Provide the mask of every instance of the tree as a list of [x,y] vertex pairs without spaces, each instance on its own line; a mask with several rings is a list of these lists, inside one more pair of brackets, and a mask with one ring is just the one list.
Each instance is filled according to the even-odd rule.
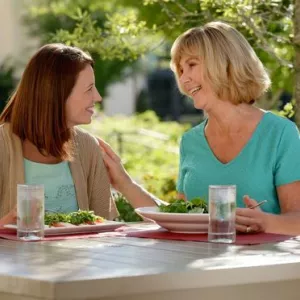
[[[278,100],[280,95],[287,92],[291,94],[295,91],[294,96],[298,107],[300,107],[300,97],[295,87],[300,81],[296,65],[299,52],[297,45],[296,38],[293,40],[293,24],[294,26],[294,35],[299,37],[299,30],[296,25],[296,18],[300,16],[297,12],[297,4],[299,7],[299,0],[295,0],[295,3],[288,0],[268,0],[264,1],[250,0],[227,0],[177,1],[167,0],[163,1],[155,0],[148,0],[143,2],[149,10],[140,9],[141,18],[152,26],[154,21],[157,28],[163,29],[167,37],[174,39],[178,34],[178,27],[182,31],[188,28],[214,20],[221,20],[230,23],[245,35],[247,39],[254,48],[265,65],[270,72],[272,83],[272,93],[269,93],[259,102],[267,108],[278,108]],[[293,105],[287,104],[282,113],[289,117],[293,114]],[[123,0],[123,3],[133,5],[135,0]],[[297,123],[300,124],[299,116],[300,112],[297,112]],[[158,17],[151,17],[159,15]]]
[[[131,60],[118,56],[107,50],[110,55],[108,60],[106,55],[99,50],[103,48],[99,43],[92,45],[88,39],[86,34],[90,31],[90,35],[94,35],[99,31],[103,31],[106,25],[107,19],[106,15],[113,7],[113,1],[108,2],[96,1],[69,0],[63,1],[41,0],[31,0],[29,8],[24,20],[29,27],[32,35],[39,37],[42,44],[53,42],[65,42],[80,47],[85,50],[90,52],[95,61],[94,71],[95,69],[96,86],[103,97],[106,93],[106,89],[109,84],[123,78],[128,72],[127,68],[132,69],[137,67]],[[64,36],[64,32],[74,32],[74,39],[67,40],[59,36]],[[80,37],[81,32],[85,32],[85,42]],[[84,18],[89,15],[89,21]],[[98,29],[91,29],[91,26]],[[79,25],[80,20],[83,22]]]
[[[112,0],[108,1],[86,0],[76,0],[82,5],[76,8],[72,0],[73,9],[67,12],[66,7],[59,0],[50,2],[56,4],[56,9],[70,17],[77,24],[73,30],[58,30],[55,35],[55,39],[65,41],[96,52],[104,59],[118,58],[123,59],[135,59],[148,52],[158,49],[167,49],[177,35],[190,27],[199,25],[214,20],[222,20],[231,24],[244,34],[256,51],[266,67],[270,70],[272,82],[272,94],[274,95],[283,90],[293,93],[295,83],[299,87],[299,45],[299,0],[243,0],[145,0],[141,1],[131,0]],[[106,11],[104,26],[100,28],[94,16],[105,7]],[[300,90],[296,87],[294,95],[298,106],[300,105]],[[297,112],[297,119],[300,123],[300,112]],[[64,1],[69,4],[70,0]]]

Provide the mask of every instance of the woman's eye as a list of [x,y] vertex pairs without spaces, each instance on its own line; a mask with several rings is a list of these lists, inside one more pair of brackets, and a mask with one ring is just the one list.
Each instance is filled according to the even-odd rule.
[[189,66],[190,68],[195,66],[197,64],[193,63],[190,63]]

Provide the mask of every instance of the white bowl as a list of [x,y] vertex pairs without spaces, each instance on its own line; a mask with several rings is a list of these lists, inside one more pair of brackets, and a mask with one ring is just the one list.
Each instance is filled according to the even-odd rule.
[[160,212],[158,207],[154,206],[155,207],[143,207],[135,209],[136,213],[145,218],[153,221],[162,227],[172,232],[181,233],[207,233],[208,230],[209,216],[207,213],[170,213]]

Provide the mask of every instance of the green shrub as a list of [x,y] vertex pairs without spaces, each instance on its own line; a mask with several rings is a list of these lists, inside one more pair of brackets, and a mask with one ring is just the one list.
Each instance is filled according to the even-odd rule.
[[133,208],[124,196],[120,194],[118,194],[115,196],[115,200],[116,206],[120,215],[116,220],[119,221],[132,222],[136,222],[143,221],[143,219],[137,214],[135,212]]

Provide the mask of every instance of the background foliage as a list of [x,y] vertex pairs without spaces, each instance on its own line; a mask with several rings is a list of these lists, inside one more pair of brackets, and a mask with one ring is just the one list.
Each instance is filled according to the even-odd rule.
[[[115,150],[121,155],[125,168],[134,179],[141,184],[150,192],[159,198],[168,201],[176,196],[176,183],[178,171],[179,155],[178,151],[179,141],[182,135],[191,126],[187,124],[180,124],[176,122],[161,122],[151,110],[144,113],[130,117],[119,116],[113,117],[107,117],[100,115],[89,125],[81,126],[93,134],[101,137],[108,141]],[[131,206],[122,195],[116,194],[116,203],[122,219],[129,221],[136,221],[140,219],[133,211]]]
[[267,0],[263,1],[253,0],[145,0],[138,1],[134,0],[114,0],[108,1],[86,0],[63,1],[59,0],[38,0],[30,15],[35,16],[35,20],[44,19],[42,26],[47,20],[47,16],[53,21],[58,20],[56,30],[51,30],[51,38],[56,41],[61,41],[81,47],[99,55],[102,60],[113,60],[117,59],[133,61],[142,55],[156,50],[164,52],[167,56],[171,44],[178,35],[190,27],[197,26],[213,20],[221,20],[230,23],[243,33],[254,48],[269,71],[273,82],[272,93],[264,100],[270,102],[272,107],[274,102],[274,95],[278,101],[278,91],[284,90],[292,93],[294,84],[294,69],[293,62],[295,54],[295,49],[293,41],[293,13],[294,5],[292,0]]
[[[114,20],[109,20],[108,13],[118,8],[117,1],[104,1],[88,0],[90,1],[76,0],[57,1],[49,0],[32,0],[32,4],[29,8],[24,20],[27,26],[29,26],[31,34],[40,38],[42,44],[53,42],[62,42],[79,47],[90,52],[95,61],[95,73],[96,85],[102,97],[106,95],[106,89],[109,84],[122,79],[137,68],[137,66],[132,59],[125,59],[114,51],[112,45],[117,44],[117,40],[111,43],[106,37],[108,24]],[[105,48],[101,43],[105,37]],[[65,37],[68,32],[68,41]],[[91,41],[93,36],[96,41]],[[103,38],[99,38],[102,34]]]

